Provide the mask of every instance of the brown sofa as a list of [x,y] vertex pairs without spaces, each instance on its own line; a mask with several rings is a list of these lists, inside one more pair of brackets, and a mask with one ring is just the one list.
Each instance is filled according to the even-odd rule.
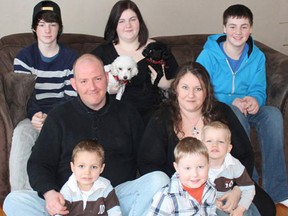
[[[24,118],[26,114],[25,109],[26,102],[30,92],[32,91],[34,78],[30,76],[15,76],[13,72],[13,59],[20,49],[34,42],[33,34],[29,33],[22,33],[20,34],[9,35],[0,39],[0,129],[0,203],[2,203],[9,190],[9,183],[8,160],[13,129],[18,122]],[[280,53],[263,44],[256,41],[256,43],[265,54],[267,58],[267,71],[268,87],[267,91],[268,97],[267,103],[279,107],[283,114],[285,123],[287,126],[288,116],[287,96],[288,90],[288,56]],[[197,35],[165,36],[159,37],[155,37],[155,39],[166,43],[171,49],[177,60],[180,65],[188,61],[195,60],[202,48],[206,40],[208,35],[201,34]],[[59,40],[68,46],[73,48],[81,54],[90,51],[103,42],[103,38],[91,35],[75,34],[63,34]],[[254,133],[252,142],[255,149],[257,168],[261,171],[259,152],[257,141]],[[284,146],[288,146],[288,133],[285,133],[286,142]],[[286,159],[288,154],[286,150]]]

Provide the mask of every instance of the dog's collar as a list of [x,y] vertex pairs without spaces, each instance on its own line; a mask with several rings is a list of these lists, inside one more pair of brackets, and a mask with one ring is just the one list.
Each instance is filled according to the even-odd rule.
[[118,76],[114,76],[113,74],[114,79],[119,82],[122,83],[126,84],[125,85],[129,83],[129,80],[120,80]]
[[158,64],[163,65],[164,64],[165,66],[165,61],[163,59],[156,61],[150,58],[147,58],[147,61],[153,64]]

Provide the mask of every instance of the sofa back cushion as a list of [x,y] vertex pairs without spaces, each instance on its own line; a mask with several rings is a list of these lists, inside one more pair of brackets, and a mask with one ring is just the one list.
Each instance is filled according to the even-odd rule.
[[207,34],[196,34],[194,35],[189,35],[169,36],[156,37],[152,39],[154,39],[158,41],[160,41],[168,45],[175,57],[179,65],[185,64],[189,61],[195,61],[198,56],[202,50],[205,43],[209,35]]
[[[20,50],[35,42],[35,39],[32,33],[22,33],[18,34],[14,34],[2,37],[0,40],[0,74],[8,73],[13,71],[13,60]],[[77,34],[71,34],[65,33],[60,37],[59,42],[77,51],[80,55],[84,53],[89,53],[96,47],[105,40],[101,37],[91,35]]]

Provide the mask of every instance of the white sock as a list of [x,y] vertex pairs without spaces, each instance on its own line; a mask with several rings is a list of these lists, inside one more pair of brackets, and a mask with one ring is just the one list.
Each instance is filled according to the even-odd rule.
[[288,206],[288,199],[285,200],[280,202],[282,204],[286,206],[287,208]]

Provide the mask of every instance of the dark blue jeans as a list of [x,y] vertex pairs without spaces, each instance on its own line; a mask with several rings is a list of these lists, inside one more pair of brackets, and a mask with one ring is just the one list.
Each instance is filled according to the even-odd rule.
[[231,107],[237,116],[249,137],[250,137],[250,127],[256,128],[257,135],[260,146],[262,157],[262,186],[265,191],[269,194],[275,203],[288,199],[288,182],[287,178],[285,158],[284,153],[284,137],[283,118],[281,113],[279,109],[275,107],[271,106],[264,106],[260,108],[257,114],[244,116],[237,107],[231,105]]

